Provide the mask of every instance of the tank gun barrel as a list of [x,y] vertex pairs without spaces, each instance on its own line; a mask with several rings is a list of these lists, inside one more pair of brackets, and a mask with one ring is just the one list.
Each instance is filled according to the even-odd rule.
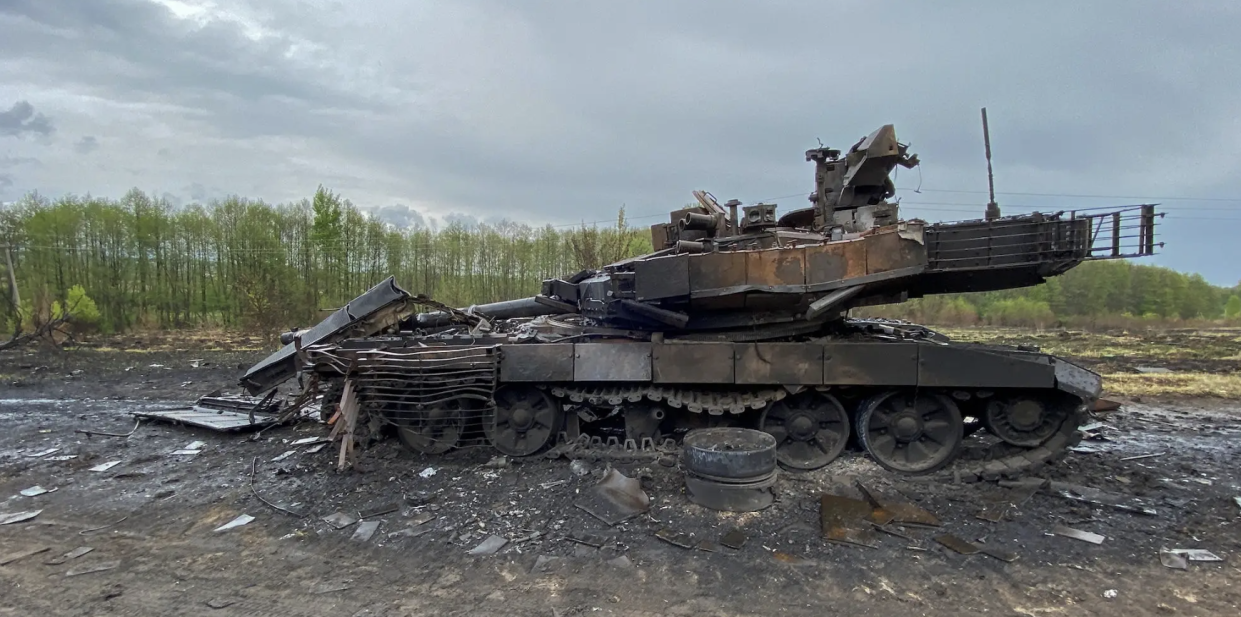
[[[538,296],[512,300],[476,305],[461,310],[465,312],[474,312],[493,319],[505,319],[531,317],[558,314],[564,311],[553,305],[539,302]],[[429,328],[447,325],[451,323],[451,315],[443,310],[416,314],[414,319],[418,328]]]

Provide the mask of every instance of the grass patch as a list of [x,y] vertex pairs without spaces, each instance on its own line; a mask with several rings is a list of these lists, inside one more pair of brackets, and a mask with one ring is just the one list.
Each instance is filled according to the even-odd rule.
[[1195,372],[1148,374],[1115,373],[1103,375],[1105,392],[1124,396],[1151,396],[1168,395],[1241,399],[1241,373],[1219,374]]

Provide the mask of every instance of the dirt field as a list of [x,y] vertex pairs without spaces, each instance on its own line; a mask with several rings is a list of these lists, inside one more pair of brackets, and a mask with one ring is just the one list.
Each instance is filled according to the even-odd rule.
[[[854,451],[816,473],[781,473],[775,506],[753,515],[729,515],[703,509],[686,501],[677,470],[658,465],[617,467],[629,476],[644,476],[653,504],[650,513],[609,528],[572,504],[602,475],[604,463],[578,476],[566,460],[524,460],[493,467],[489,451],[467,450],[440,457],[410,456],[391,439],[363,452],[363,471],[337,473],[332,448],[311,454],[292,440],[327,434],[317,422],[269,430],[258,439],[144,421],[129,438],[88,436],[74,429],[128,432],[135,424],[130,411],[183,404],[214,388],[233,388],[240,369],[264,355],[254,340],[232,339],[224,349],[209,350],[209,336],[185,344],[170,336],[125,337],[67,353],[35,348],[0,355],[0,515],[39,510],[34,519],[0,526],[0,562],[42,547],[48,550],[0,565],[0,615],[825,615],[1240,615],[1241,498],[1241,401],[1196,392],[1187,397],[1133,371],[1147,365],[1235,380],[1241,345],[1234,332],[1202,340],[1129,337],[1121,344],[1089,337],[988,332],[981,339],[1032,340],[1048,351],[1072,354],[1104,373],[1135,376],[1123,409],[1104,416],[1106,441],[1086,441],[1096,452],[1079,452],[1038,475],[1134,497],[1155,513],[1147,515],[1070,501],[1044,491],[1009,511],[998,524],[975,518],[1003,489],[991,483],[958,485],[890,475]],[[825,492],[857,496],[854,479],[888,496],[902,496],[938,515],[942,529],[902,528],[911,539],[880,534],[875,549],[827,543],[819,531],[819,496]],[[358,523],[338,530],[321,518],[339,511],[350,515],[396,503],[369,540],[354,539]],[[931,540],[943,532],[1018,555],[1012,564],[981,554],[960,556]],[[1190,562],[1186,571],[1161,566],[1159,548],[1206,548],[1223,562]],[[653,536],[666,527],[715,543],[714,551],[682,549]],[[1058,524],[1106,536],[1100,545],[1048,534]],[[495,555],[471,556],[467,552],[494,533],[511,541]],[[717,545],[719,537],[736,526],[749,538],[739,551]],[[575,543],[566,537],[584,533],[602,535],[602,549]],[[256,517],[249,525],[220,532],[212,531],[243,513]],[[206,442],[200,455],[170,454],[193,441]],[[251,488],[251,464],[256,492],[297,515],[264,506]],[[33,497],[19,492],[34,486],[57,490]],[[94,549],[71,560],[62,557],[80,546]],[[101,473],[89,468],[112,460],[120,463]]]

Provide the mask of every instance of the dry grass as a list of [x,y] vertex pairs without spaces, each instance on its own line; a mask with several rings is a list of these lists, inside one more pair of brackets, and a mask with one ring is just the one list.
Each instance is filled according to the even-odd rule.
[[1241,399],[1241,373],[1217,374],[1196,372],[1156,374],[1111,373],[1103,375],[1105,388],[1108,393],[1127,397],[1168,395],[1200,397],[1215,397],[1231,399]]

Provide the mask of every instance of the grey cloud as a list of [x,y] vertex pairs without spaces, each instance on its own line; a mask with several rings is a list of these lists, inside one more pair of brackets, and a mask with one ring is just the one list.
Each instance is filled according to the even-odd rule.
[[0,195],[4,195],[7,190],[8,189],[13,186],[13,178],[11,174],[0,172]]
[[75,151],[84,155],[95,151],[99,146],[97,138],[91,135],[87,135],[78,140],[74,145]]
[[0,111],[0,135],[22,137],[29,134],[44,136],[51,135],[55,130],[50,119],[43,114],[34,111],[34,107],[27,100],[19,100],[6,111]]
[[404,204],[394,204],[375,208],[371,211],[379,220],[402,229],[413,228],[424,228],[428,226],[424,215]]

